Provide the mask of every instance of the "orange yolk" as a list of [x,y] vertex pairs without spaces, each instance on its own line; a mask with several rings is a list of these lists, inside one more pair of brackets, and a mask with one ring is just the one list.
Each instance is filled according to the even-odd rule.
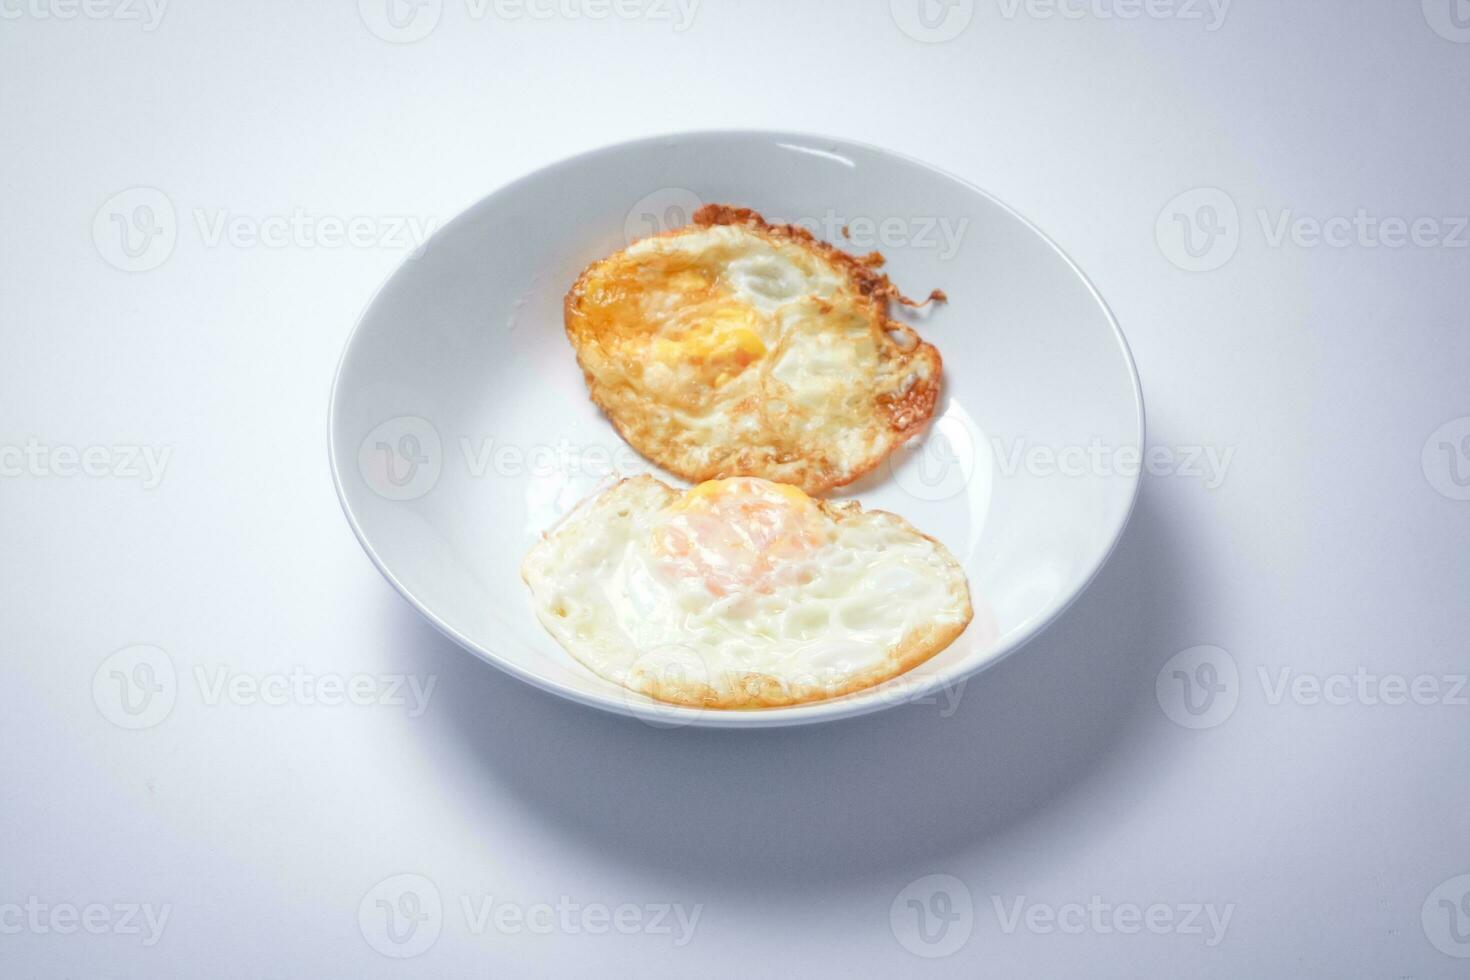
[[653,532],[653,548],[667,570],[676,577],[701,579],[712,596],[723,596],[738,593],[769,593],[790,574],[792,564],[823,544],[829,531],[815,502],[798,488],[745,477],[702,482],[671,507],[668,519]]
[[717,273],[683,257],[662,254],[623,261],[589,284],[589,322],[595,335],[607,344],[641,348],[635,357],[651,356],[665,364],[691,364],[708,384],[721,385],[767,353],[759,313],[748,305],[736,301],[717,281]]

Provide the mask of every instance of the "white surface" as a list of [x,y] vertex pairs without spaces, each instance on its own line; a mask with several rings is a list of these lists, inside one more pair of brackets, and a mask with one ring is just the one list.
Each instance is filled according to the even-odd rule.
[[[1278,676],[1464,674],[1469,510],[1433,432],[1470,414],[1470,249],[1271,244],[1258,217],[1465,217],[1470,49],[1437,3],[1237,3],[1214,32],[1205,20],[1036,17],[1039,8],[984,2],[952,40],[924,45],[899,30],[887,4],[704,3],[685,32],[661,22],[475,19],[450,0],[435,31],[414,45],[387,45],[367,31],[352,4],[171,5],[154,32],[125,21],[0,20],[1,443],[172,448],[162,480],[24,474],[0,479],[3,652],[0,902],[171,904],[163,937],[0,932],[0,971],[8,975],[743,976],[767,957],[800,976],[1464,976],[1441,900],[1459,899],[1468,873],[1466,706],[1272,702]],[[1224,479],[1149,476],[1130,530],[1094,588],[1034,645],[967,686],[952,713],[945,699],[829,726],[774,732],[661,731],[556,700],[467,656],[424,624],[365,560],[337,508],[324,453],[327,382],[352,322],[401,254],[392,248],[209,245],[196,216],[447,216],[496,186],[569,153],[645,134],[714,124],[822,131],[899,148],[981,185],[1046,229],[1092,278],[1123,324],[1141,369],[1154,445],[1235,450]],[[459,898],[703,906],[690,943],[662,934],[473,933]],[[193,673],[288,674],[298,665],[313,675],[405,674],[438,681],[421,717],[401,707],[207,701]],[[1193,934],[1003,931],[993,904],[1089,902],[1235,905],[1222,943]],[[92,242],[94,216],[113,194],[139,185],[163,190],[179,216],[174,252],[151,272],[119,272]],[[108,655],[140,643],[165,649],[179,676],[171,713],[149,728],[125,731],[98,709],[92,681]],[[1193,731],[1161,711],[1155,680],[1172,656],[1202,645],[1229,652],[1241,685],[1230,717]],[[379,883],[399,873],[431,878],[442,901],[438,934],[417,959],[394,961],[370,945]],[[1240,219],[1236,252],[1212,272],[1185,272],[1165,204],[1197,187],[1223,190]],[[971,893],[973,928],[950,958],[919,960],[906,902]]]
[[[1116,543],[1137,496],[1140,471],[1055,472],[1009,464],[1012,447],[1040,446],[1059,456],[1070,446],[1141,460],[1143,410],[1136,374],[1118,327],[1083,276],[1025,220],[961,181],[885,151],[829,138],[760,131],[658,137],[599,150],[537,172],[476,204],[404,262],[374,299],[351,338],[334,382],[330,425],[333,478],[356,534],[389,580],[443,632],[520,678],[579,702],[683,726],[772,727],[837,719],[932,696],[997,662],[1052,621],[1091,580]],[[899,229],[955,229],[945,250],[895,244],[885,271],[918,296],[939,285],[950,292],[950,302],[909,315],[895,303],[894,315],[919,326],[946,359],[945,387],[929,429],[840,494],[901,515],[945,545],[965,569],[976,620],[951,646],[888,684],[831,701],[758,711],[710,711],[663,705],[598,676],[563,650],[536,619],[519,570],[527,550],[581,501],[616,477],[646,472],[676,481],[632,452],[591,401],[561,323],[565,292],[587,264],[629,243],[628,225],[662,210],[641,202],[676,198],[669,227],[683,226],[700,200],[761,205],[770,221],[820,221],[830,210],[860,243],[869,223],[897,240]]]

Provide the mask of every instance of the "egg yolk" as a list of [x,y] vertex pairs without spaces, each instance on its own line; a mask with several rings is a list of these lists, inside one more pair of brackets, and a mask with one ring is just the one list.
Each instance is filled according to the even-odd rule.
[[670,507],[668,517],[653,533],[653,551],[669,573],[680,578],[701,580],[712,596],[772,592],[779,585],[799,579],[798,563],[827,540],[829,529],[816,503],[797,487],[748,478],[735,478],[702,482]]
[[717,271],[686,257],[659,253],[617,263],[589,285],[589,322],[594,333],[606,343],[618,346],[633,360],[650,357],[669,366],[682,365],[692,368],[706,384],[722,385],[768,352],[762,337],[762,315],[751,306],[736,299]]
[[710,309],[696,308],[687,319],[691,321],[687,328],[675,331],[674,336],[655,338],[654,355],[662,360],[691,362],[713,374],[716,384],[741,370],[767,352],[757,332],[758,324],[753,310],[736,304],[727,304]]

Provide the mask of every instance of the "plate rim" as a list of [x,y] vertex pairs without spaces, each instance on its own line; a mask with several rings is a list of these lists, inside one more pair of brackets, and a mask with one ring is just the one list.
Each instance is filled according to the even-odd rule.
[[[641,719],[659,727],[741,729],[794,727],[853,718],[920,699],[993,668],[1029,644],[1057,621],[1090,587],[1115,552],[1135,512],[1142,485],[1142,469],[1132,474],[1128,505],[1101,553],[1073,593],[994,650],[985,660],[966,669],[934,672],[899,699],[857,696],[775,708],[730,711],[662,705],[645,707],[610,696],[606,698],[576,689],[508,661],[448,625],[393,574],[371,544],[351,506],[337,462],[337,403],[344,367],[359,338],[364,322],[386,288],[415,257],[412,253],[395,264],[363,306],[345,340],[335,368],[328,395],[327,450],[334,491],[353,534],[377,570],[412,608],[445,636],[481,660],[543,691],[620,717]],[[805,131],[735,127],[668,132],[597,146],[550,162],[498,186],[468,204],[420,245],[421,250],[490,201],[537,177],[614,152],[666,142],[711,139],[747,139],[774,142],[810,141],[842,145],[901,160],[962,186],[1012,216],[1053,251],[1084,286],[1107,320],[1125,363],[1133,397],[1139,452],[1147,443],[1145,403],[1135,359],[1116,316],[1090,278],[1046,232],[1012,206],[963,177],[911,155],[855,139]]]

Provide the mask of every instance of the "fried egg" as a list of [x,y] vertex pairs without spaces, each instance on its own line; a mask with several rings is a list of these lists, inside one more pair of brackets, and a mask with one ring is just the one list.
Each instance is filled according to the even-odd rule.
[[681,492],[646,474],[623,480],[580,504],[530,550],[521,567],[535,612],[548,631],[569,654],[606,679],[664,702],[711,708],[759,708],[814,701],[858,691],[900,674],[945,648],[965,629],[973,614],[963,569],[945,548],[892,513],[814,499],[796,487],[750,477],[711,480]]
[[687,227],[641,240],[585,269],[564,300],[565,325],[593,400],[635,450],[671,472],[691,481],[755,475],[818,493],[856,480],[924,426],[933,414],[941,377],[941,356],[910,327],[889,317],[890,300],[912,305],[881,272],[882,256],[854,257],[792,225],[773,225],[751,210],[708,204]]

